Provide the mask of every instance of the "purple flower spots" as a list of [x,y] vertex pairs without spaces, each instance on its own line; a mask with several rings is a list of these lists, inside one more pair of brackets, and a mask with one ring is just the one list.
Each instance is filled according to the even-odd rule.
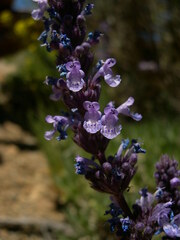
[[134,120],[139,121],[142,119],[142,115],[137,113],[131,113],[129,107],[133,105],[134,101],[134,98],[133,97],[129,97],[128,100],[121,105],[117,108],[118,113],[128,116],[129,116],[134,119]]
[[116,60],[114,58],[110,58],[108,59],[107,59],[102,67],[100,68],[99,73],[104,76],[104,79],[107,84],[112,87],[116,87],[120,84],[121,80],[120,75],[118,75],[114,76],[112,71],[111,68],[112,67],[116,64]]
[[33,0],[33,1],[38,3],[39,8],[32,11],[32,16],[34,20],[38,20],[42,19],[43,16],[45,11],[46,11],[48,4],[47,0]]
[[48,115],[45,120],[46,120],[47,123],[49,123],[53,124],[53,130],[47,131],[46,131],[45,135],[45,139],[47,140],[51,140],[56,132],[58,131],[60,134],[59,138],[58,136],[57,139],[58,141],[63,140],[67,138],[67,135],[66,130],[69,125],[69,121],[67,117],[59,116],[54,116],[54,117],[50,115]]
[[73,61],[75,62],[70,62],[66,63],[66,68],[68,72],[66,76],[67,80],[66,84],[67,84],[68,89],[74,92],[78,92],[79,91],[83,88],[84,84],[85,83],[83,79],[84,75],[84,73],[81,69],[81,65],[80,65],[79,61]]
[[84,107],[87,111],[85,114],[84,119],[85,120],[83,126],[86,130],[88,132],[93,134],[94,133],[98,132],[101,128],[101,112],[97,110],[101,109],[100,108],[99,103],[95,102],[93,102],[85,101],[83,105]]
[[118,114],[117,110],[113,107],[111,106],[107,106],[104,110],[104,114],[101,119],[101,125],[102,123],[101,130],[101,134],[107,138],[110,139],[116,138],[115,137],[120,134],[122,128],[121,125],[118,124]]

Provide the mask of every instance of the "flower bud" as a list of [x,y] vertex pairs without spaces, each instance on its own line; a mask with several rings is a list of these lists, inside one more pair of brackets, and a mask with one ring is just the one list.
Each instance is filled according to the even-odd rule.
[[81,56],[79,55],[83,55],[82,54],[84,50],[85,49],[81,46],[77,46],[75,49],[76,55]]
[[144,235],[151,235],[153,231],[151,227],[147,226],[144,231]]
[[85,52],[88,52],[91,46],[89,43],[85,42],[82,44],[82,48],[83,47]]
[[130,158],[130,162],[133,166],[134,165],[137,163],[137,154],[133,153],[135,154],[131,154]]
[[108,162],[103,163],[103,167],[102,165],[104,171],[106,172],[104,173],[108,173],[111,172],[112,168],[112,165]]
[[176,188],[180,186],[180,179],[176,177],[175,177],[170,180],[170,184],[172,188]]
[[83,15],[79,15],[77,18],[77,23],[79,26],[83,26],[86,20],[84,16]]
[[95,174],[96,178],[99,179],[100,179],[100,171],[97,171]]
[[135,229],[139,232],[142,232],[144,228],[144,224],[140,222],[139,222],[135,225]]

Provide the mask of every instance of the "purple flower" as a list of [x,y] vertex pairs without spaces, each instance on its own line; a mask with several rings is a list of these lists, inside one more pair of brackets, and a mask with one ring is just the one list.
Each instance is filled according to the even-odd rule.
[[116,64],[116,60],[114,58],[110,58],[108,59],[107,59],[102,67],[100,68],[99,73],[104,76],[104,79],[107,84],[112,87],[116,87],[120,84],[121,80],[120,75],[118,75],[114,76],[112,71],[111,68],[112,67]]
[[109,105],[104,110],[104,114],[101,119],[101,134],[107,138],[110,139],[116,138],[115,137],[120,134],[122,128],[121,125],[118,124],[118,113],[117,111],[114,107]]
[[80,157],[82,156],[78,156],[75,158],[76,164],[75,163],[76,173],[82,175],[86,175],[87,172],[92,170],[94,169],[98,169],[99,167],[99,165],[97,164],[92,160],[86,158]]
[[68,71],[68,72],[66,76],[67,80],[67,86],[71,91],[76,92],[80,91],[83,87],[85,82],[84,82],[83,78],[84,76],[84,72],[81,70],[81,66],[79,61],[73,61],[66,63],[66,68]]
[[45,120],[46,120],[47,123],[52,123],[53,125],[53,130],[49,131],[46,131],[45,135],[45,139],[47,140],[51,140],[56,132],[57,130],[60,134],[60,136],[56,139],[61,140],[66,139],[67,137],[67,135],[66,130],[69,125],[69,121],[68,118],[61,116],[54,116],[54,117],[50,115],[48,115]]
[[33,1],[38,3],[39,8],[32,11],[32,16],[34,20],[38,20],[42,19],[43,16],[45,11],[46,11],[48,4],[47,0],[33,0]]
[[137,113],[131,113],[129,107],[133,105],[134,101],[134,98],[133,97],[129,97],[128,100],[121,105],[117,108],[118,113],[128,116],[129,116],[134,119],[134,120],[139,121],[142,119],[142,115]]
[[167,236],[174,238],[179,237],[180,237],[180,227],[176,226],[178,225],[172,224],[165,224],[163,227],[163,229]]
[[98,102],[93,102],[85,101],[83,105],[84,107],[87,111],[85,114],[84,118],[85,120],[83,126],[86,130],[88,132],[93,134],[97,132],[101,129],[101,112],[99,111],[100,107]]
[[167,236],[174,238],[179,237],[180,237],[180,214],[176,215],[172,220],[171,223],[168,223],[163,226],[163,229]]
[[152,216],[150,217],[150,221],[153,222],[157,222],[160,227],[164,226],[165,224],[169,223],[169,215],[171,211],[172,202],[170,201],[171,202],[164,203],[160,203],[156,205],[152,212]]
[[147,212],[151,207],[153,202],[154,202],[154,196],[150,193],[147,191],[147,188],[143,188],[139,193],[141,194],[141,197],[139,201],[138,199],[136,203],[140,206],[143,211],[143,212]]

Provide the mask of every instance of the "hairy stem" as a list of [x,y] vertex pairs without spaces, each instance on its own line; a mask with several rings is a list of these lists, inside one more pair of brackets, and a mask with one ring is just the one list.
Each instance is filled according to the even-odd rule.
[[120,194],[117,196],[115,196],[116,201],[117,201],[120,207],[123,211],[126,216],[129,216],[129,218],[133,219],[134,217],[125,199],[123,195],[124,194]]

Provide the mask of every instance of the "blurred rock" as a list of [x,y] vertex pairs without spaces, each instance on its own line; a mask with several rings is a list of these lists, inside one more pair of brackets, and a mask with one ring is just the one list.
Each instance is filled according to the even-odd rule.
[[[1,191],[0,198],[0,240],[18,240],[22,239],[24,240],[29,239],[33,240],[48,239],[57,239],[53,237],[56,231],[64,232],[66,234],[72,233],[71,229],[63,223],[64,217],[65,216],[56,210],[56,201],[59,195],[59,193],[54,184],[51,177],[46,158],[40,150],[31,150],[27,149],[23,150],[17,146],[21,143],[29,146],[37,144],[36,139],[28,133],[24,131],[17,125],[11,122],[7,122],[0,126],[0,154],[2,163],[0,166],[0,187]],[[47,239],[45,234],[50,234],[48,238]]]
[[35,138],[25,131],[20,128],[17,124],[10,122],[6,122],[2,125],[0,125],[0,143],[16,144],[21,146],[25,148],[26,147],[33,148],[37,147],[37,142]]

